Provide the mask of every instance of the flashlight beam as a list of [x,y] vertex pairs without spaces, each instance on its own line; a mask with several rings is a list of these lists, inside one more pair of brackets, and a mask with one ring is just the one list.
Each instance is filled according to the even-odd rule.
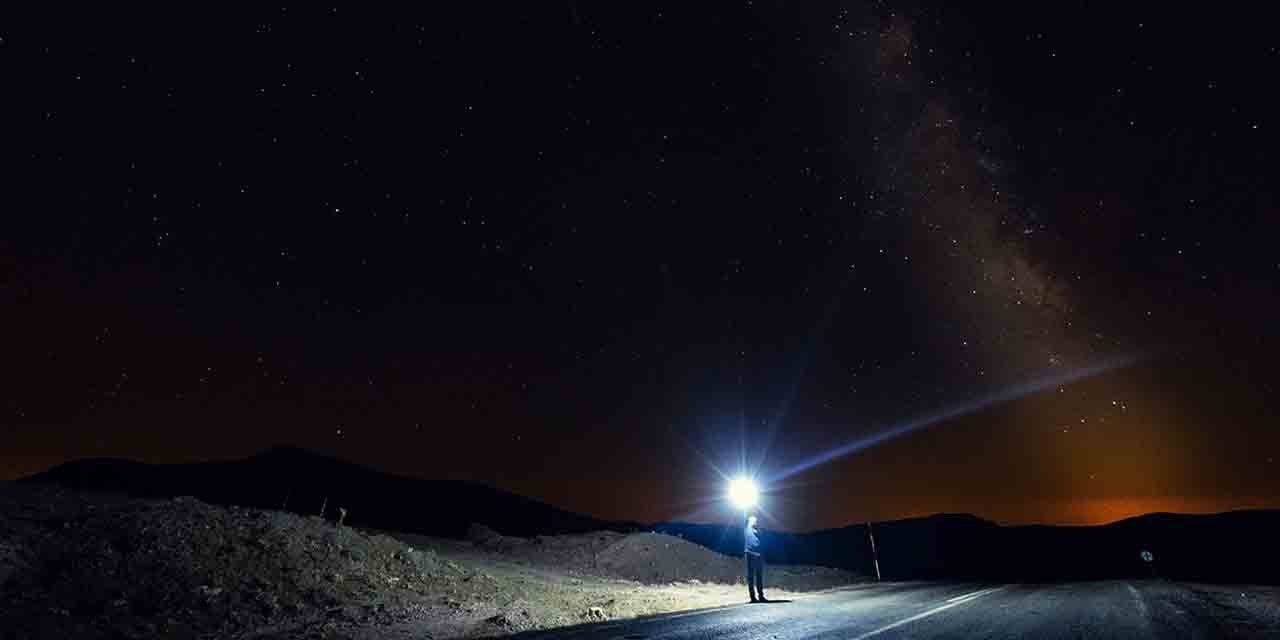
[[951,407],[934,414],[914,418],[825,452],[772,476],[768,481],[770,485],[791,476],[893,439],[963,415],[970,414],[995,405],[1006,403],[1045,389],[1065,384],[1131,365],[1138,361],[1139,357],[1128,356],[1107,361],[1096,365],[1064,373],[1005,389],[979,398],[973,401]]

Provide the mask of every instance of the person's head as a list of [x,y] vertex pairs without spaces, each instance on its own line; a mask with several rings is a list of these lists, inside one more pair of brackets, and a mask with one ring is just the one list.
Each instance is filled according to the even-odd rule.
[[757,518],[755,514],[749,514],[747,520],[748,526],[755,527],[757,523]]

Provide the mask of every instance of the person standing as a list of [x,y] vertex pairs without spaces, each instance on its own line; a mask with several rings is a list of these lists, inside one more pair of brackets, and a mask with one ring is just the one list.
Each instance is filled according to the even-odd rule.
[[753,514],[748,514],[744,531],[744,555],[747,573],[747,585],[751,602],[768,602],[763,590],[764,561],[762,553],[762,547],[757,526],[757,517]]

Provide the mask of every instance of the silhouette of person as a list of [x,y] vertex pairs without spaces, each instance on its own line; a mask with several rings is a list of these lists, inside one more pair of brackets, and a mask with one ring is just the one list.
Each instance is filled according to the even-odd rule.
[[761,543],[757,527],[757,517],[753,514],[749,514],[746,519],[746,525],[744,531],[744,556],[746,565],[748,590],[751,602],[768,602],[764,595],[763,584],[764,562]]

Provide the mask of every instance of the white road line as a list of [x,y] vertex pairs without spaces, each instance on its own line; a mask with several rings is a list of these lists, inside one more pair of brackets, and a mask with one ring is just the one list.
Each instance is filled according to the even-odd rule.
[[1147,619],[1148,615],[1147,607],[1139,591],[1131,584],[1125,583],[1137,604],[1141,616],[1144,621]]
[[983,591],[976,591],[965,594],[947,599],[946,602],[949,603],[973,597],[979,594],[983,593]]
[[1004,587],[995,587],[966,594],[950,599],[947,603],[930,610],[915,615],[854,637],[850,640],[864,640],[921,619],[931,616],[948,609],[970,602],[990,593],[1000,590]]

